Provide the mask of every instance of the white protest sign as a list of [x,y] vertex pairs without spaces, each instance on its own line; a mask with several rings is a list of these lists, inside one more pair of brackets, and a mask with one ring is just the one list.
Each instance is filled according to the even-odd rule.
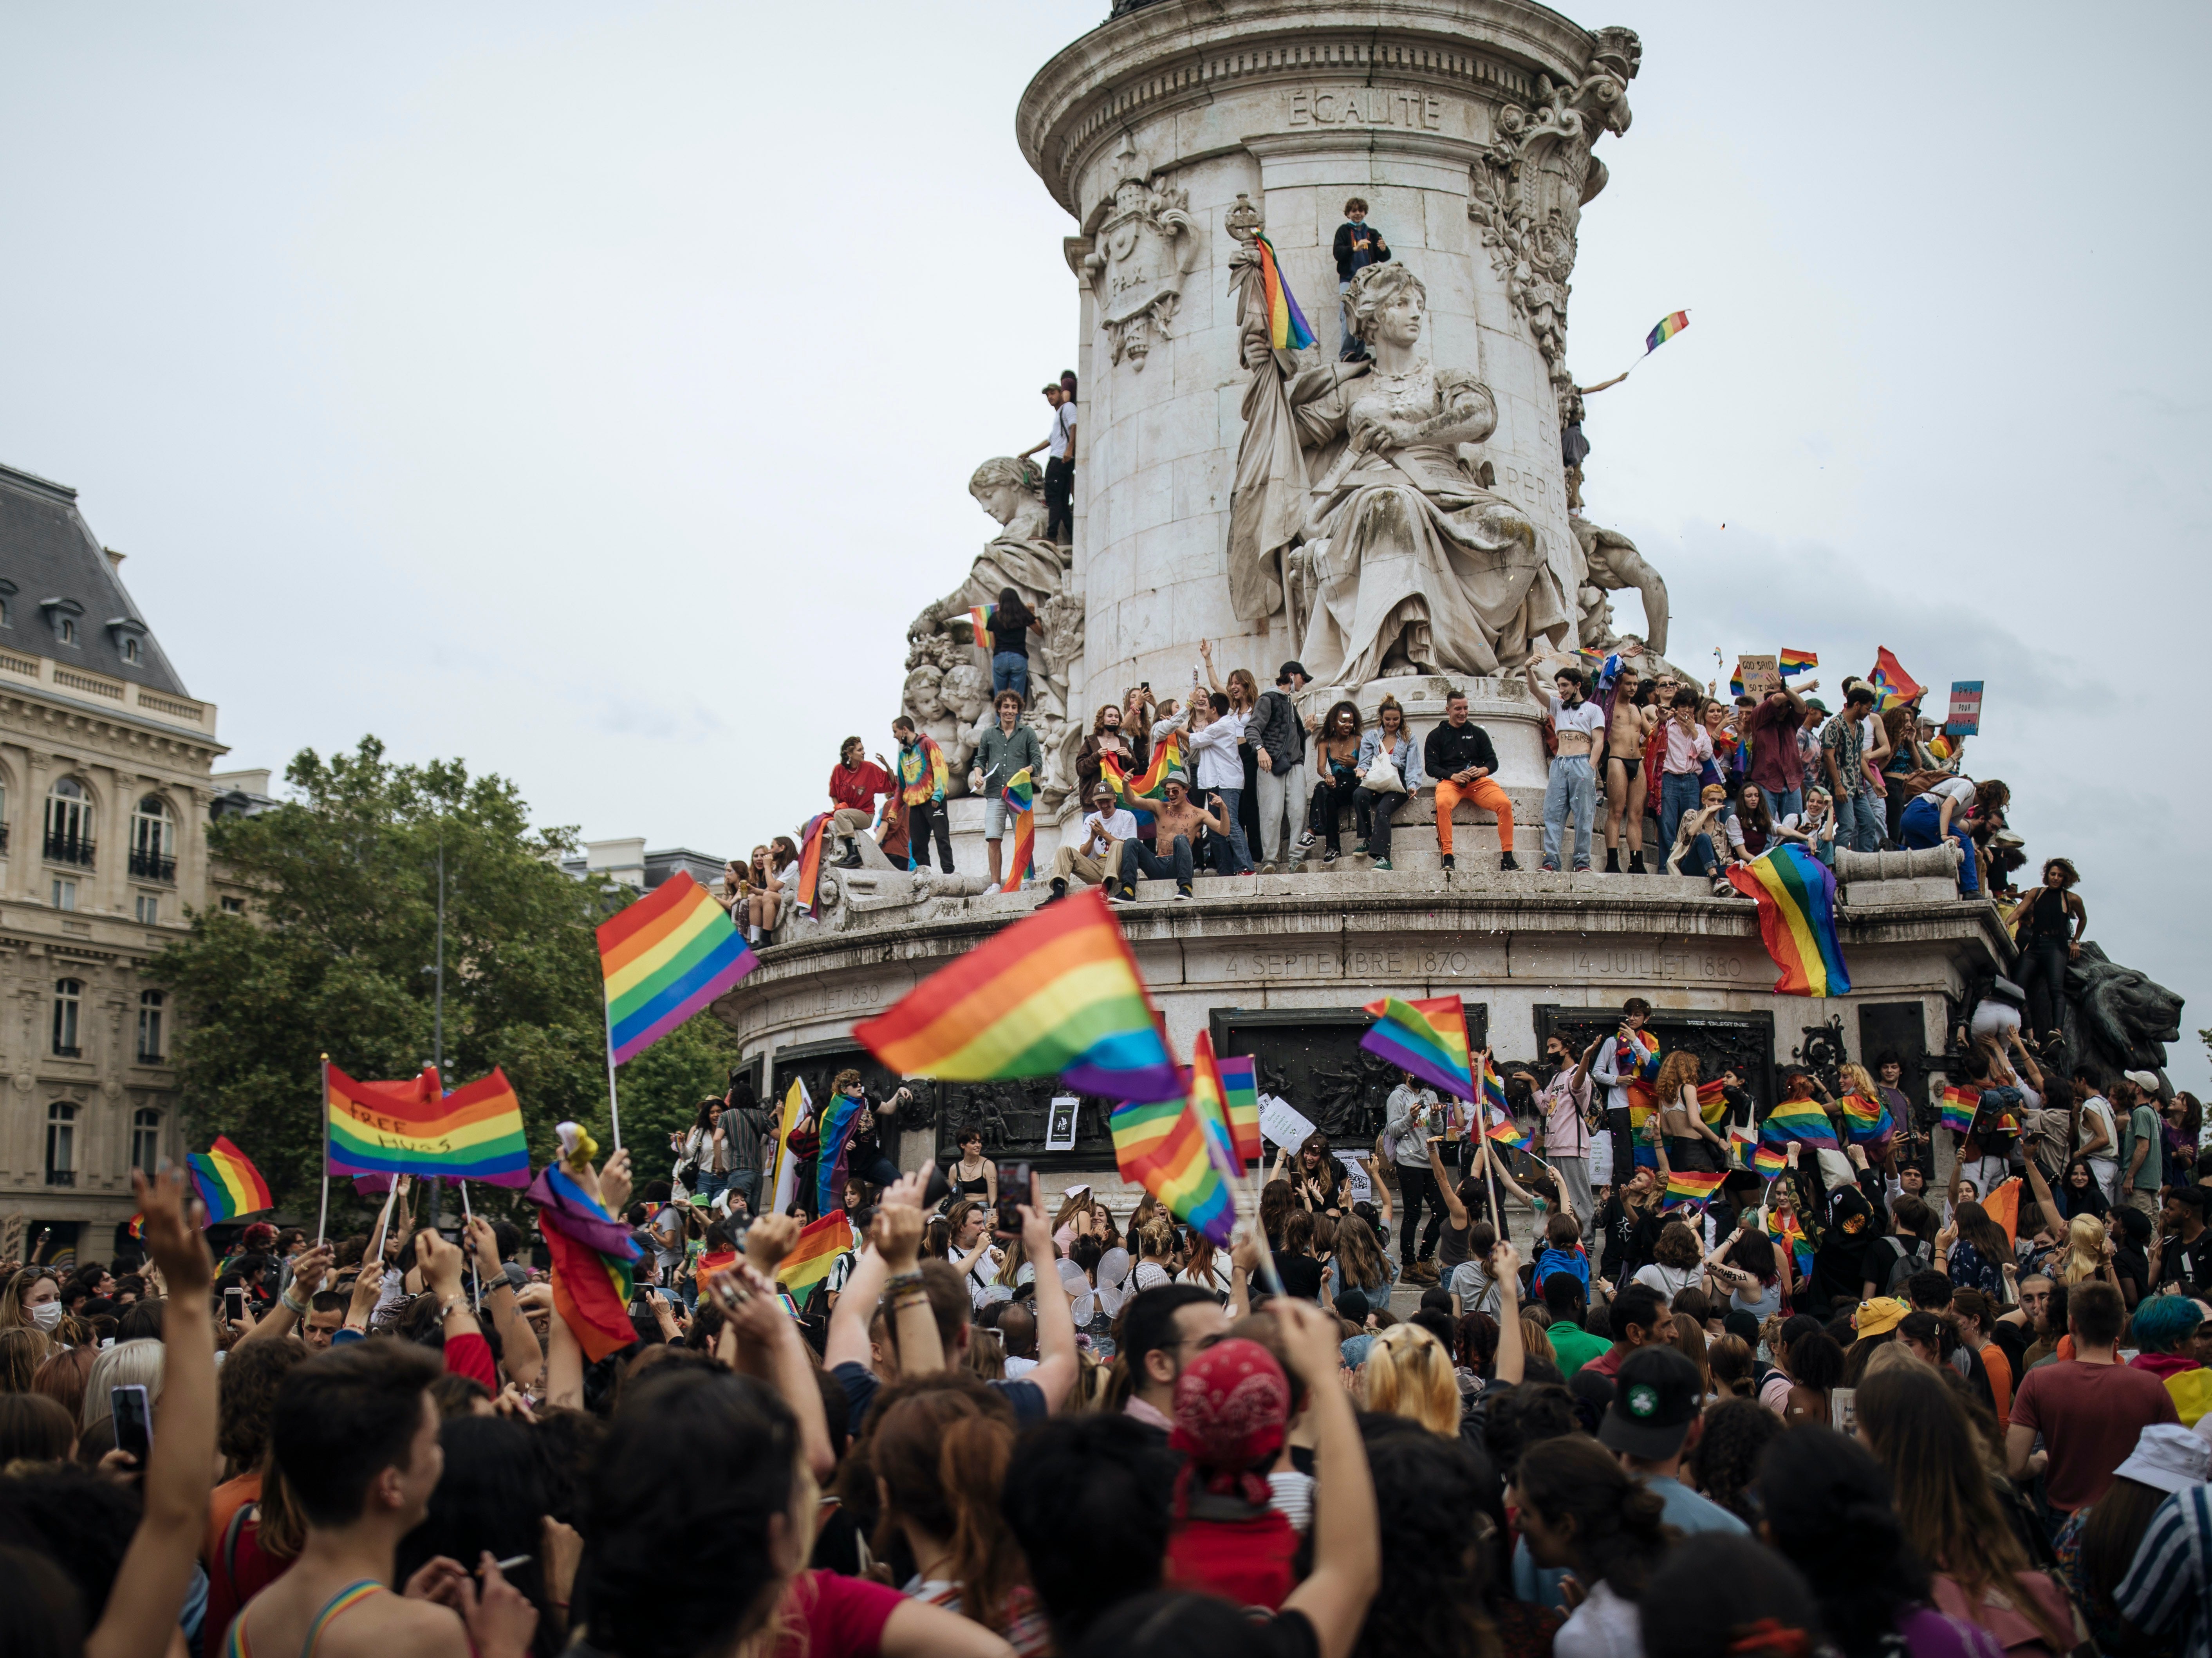
[[1264,1140],[1293,1152],[1316,1132],[1314,1125],[1279,1096],[1262,1094],[1261,1098],[1261,1127]]
[[1371,1202],[1375,1199],[1368,1171],[1358,1163],[1355,1153],[1340,1151],[1334,1153],[1345,1172],[1344,1201],[1348,1203]]

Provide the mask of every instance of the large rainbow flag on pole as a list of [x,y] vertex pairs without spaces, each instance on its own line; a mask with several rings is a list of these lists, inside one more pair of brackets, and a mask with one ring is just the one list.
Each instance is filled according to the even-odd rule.
[[788,1139],[813,1108],[803,1079],[794,1077],[786,1095],[778,1117],[773,1163],[763,1187],[769,1196],[769,1206],[759,1212],[765,1214],[786,1214],[799,1197],[797,1173],[800,1160],[789,1151]]
[[1879,695],[1878,708],[1881,713],[1923,695],[1926,688],[1909,676],[1891,650],[1878,647],[1877,662],[1867,677],[1868,683]]
[[1778,658],[1779,671],[1785,679],[1801,674],[1818,666],[1819,659],[1817,653],[1806,650],[1784,647],[1778,652]]
[[403,1082],[359,1082],[326,1063],[328,1125],[327,1171],[338,1175],[418,1175],[477,1181],[518,1188],[530,1184],[530,1160],[520,1102],[501,1069],[447,1094],[435,1070],[426,1066],[419,1077]]
[[1771,848],[1747,866],[1733,866],[1727,872],[1731,886],[1756,900],[1763,944],[1782,974],[1773,987],[1777,993],[1826,998],[1848,994],[1851,984],[1840,947],[1834,915],[1835,881],[1832,873],[1802,847],[1788,842]]
[[1235,1188],[1224,1175],[1209,1148],[1208,1133],[1186,1096],[1154,1102],[1131,1102],[1116,1108],[1109,1121],[1121,1177],[1143,1187],[1168,1209],[1223,1248],[1230,1243],[1236,1220]]
[[273,1207],[273,1198],[267,1184],[254,1164],[226,1137],[217,1136],[210,1152],[188,1154],[186,1163],[206,1211],[207,1224],[211,1224]]
[[1034,786],[1029,768],[1024,767],[1008,780],[1002,790],[1002,804],[1013,829],[1013,848],[1006,859],[1005,878],[1000,890],[1008,893],[1020,891],[1024,880],[1035,875],[1035,844]]
[[854,1026],[854,1035],[896,1074],[955,1080],[991,1080],[1059,1073],[1073,1090],[1139,1101],[1179,1099],[1184,1090],[1133,955],[1101,889],[1092,888],[1017,921],[926,980],[882,1015]]
[[1204,1135],[1210,1158],[1226,1181],[1234,1183],[1245,1175],[1244,1161],[1238,1154],[1229,1108],[1227,1090],[1213,1051],[1209,1031],[1200,1030],[1194,1042],[1189,1096],[1190,1106]]
[[866,1099],[833,1092],[819,1123],[820,1146],[817,1157],[815,1201],[813,1206],[816,1215],[824,1217],[842,1210],[844,1189],[848,1182],[848,1158],[851,1137],[861,1112],[866,1108]]
[[633,1058],[731,989],[758,964],[758,958],[712,897],[687,872],[679,871],[646,896],[627,906],[596,928],[602,970],[610,1053],[617,1066]]
[[1412,1001],[1388,996],[1364,1007],[1377,1022],[1361,1037],[1360,1047],[1465,1101],[1478,1097],[1472,1073],[1463,1002],[1459,996]]
[[1256,1061],[1251,1055],[1222,1056],[1215,1061],[1224,1089],[1235,1152],[1242,1163],[1261,1161],[1264,1156],[1256,1078]]
[[1261,291],[1270,343],[1274,349],[1296,350],[1312,345],[1315,338],[1281,272],[1279,258],[1270,240],[1264,235],[1255,235],[1253,241],[1259,257]]
[[555,1307],[576,1337],[587,1359],[595,1362],[632,1344],[637,1339],[628,1314],[640,1248],[628,1227],[609,1213],[594,1191],[585,1184],[594,1145],[575,1124],[559,1125],[566,1160],[548,1165],[529,1186],[526,1199],[539,1207],[539,1229],[551,1258]]

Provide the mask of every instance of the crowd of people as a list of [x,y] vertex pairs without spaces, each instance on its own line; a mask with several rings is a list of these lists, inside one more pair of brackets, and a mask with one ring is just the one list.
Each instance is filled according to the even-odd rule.
[[[1507,1153],[1408,1076],[1393,1093],[1381,1142],[1346,1160],[1320,1134],[1279,1153],[1235,1248],[1219,1250],[1148,1196],[1123,1216],[1085,1186],[1016,1191],[971,1131],[941,1167],[902,1175],[882,1146],[911,1091],[833,1079],[862,1108],[842,1196],[854,1243],[803,1297],[776,1287],[810,1212],[756,1214],[769,1116],[736,1086],[672,1143],[678,1180],[634,1186],[628,1152],[570,1172],[638,1240],[629,1344],[590,1359],[527,1231],[506,1220],[417,1227],[404,1181],[380,1230],[330,1241],[252,1224],[218,1268],[185,1179],[139,1177],[146,1260],[10,1268],[0,1290],[0,1558],[10,1649],[35,1654],[413,1650],[496,1655],[1219,1654],[1717,1658],[2198,1652],[2212,1636],[2212,1169],[2194,1098],[2161,1099],[2156,1076],[2050,1078],[2019,1035],[1975,1050],[1975,1121],[1957,1140],[1911,1107],[1893,1061],[1842,1081],[1893,1114],[1893,1134],[1853,1144],[1844,1103],[1802,1071],[1781,1091],[1829,1112],[1840,1152],[1796,1143],[1777,1177],[1705,1159],[1723,1128],[1761,1114],[1731,1078],[1713,1103],[1681,1054],[1636,1104],[1644,1005],[1631,1002],[1613,1033],[1507,1071],[1534,1154]],[[1727,1170],[1704,1201],[1669,1202],[1670,1172]]]
[[[1819,682],[1722,701],[1667,671],[1648,673],[1635,641],[1595,669],[1583,657],[1553,656],[1524,671],[1543,714],[1548,768],[1538,869],[1700,877],[1717,896],[1738,896],[1728,872],[1788,843],[1833,868],[1835,851],[1956,847],[1960,893],[2020,902],[2008,878],[2025,863],[2002,781],[1971,780],[1962,771],[1965,738],[1945,738],[1917,700],[1891,705],[1871,683],[1848,678],[1837,711],[1811,695]],[[1219,673],[1206,641],[1186,697],[1157,697],[1148,683],[1097,710],[1074,758],[1073,789],[1084,811],[1033,882],[1048,903],[1079,884],[1103,886],[1109,899],[1134,900],[1139,879],[1166,880],[1185,899],[1200,872],[1231,877],[1328,868],[1349,855],[1390,871],[1396,820],[1409,801],[1430,795],[1440,867],[1455,869],[1454,817],[1462,806],[1495,820],[1502,871],[1518,871],[1514,804],[1498,780],[1498,746],[1455,687],[1438,724],[1417,740],[1396,698],[1385,695],[1370,719],[1350,699],[1312,708],[1304,666],[1286,660],[1266,691],[1249,669]],[[860,866],[859,837],[871,834],[896,867],[954,869],[945,774],[930,739],[903,716],[892,726],[896,763],[848,737],[829,781],[836,865]],[[1001,792],[1022,770],[1043,777],[1045,752],[1028,720],[1027,635],[1037,621],[1010,589],[992,620],[993,716],[979,731],[966,783],[984,802],[988,874],[999,885],[1012,819]],[[767,938],[793,899],[799,858],[794,841],[781,836],[726,872],[724,902],[752,938]],[[1178,760],[1144,799],[1125,785],[1146,774],[1158,746],[1173,737]],[[2074,911],[2057,902],[2039,911],[2039,938],[2062,939]]]

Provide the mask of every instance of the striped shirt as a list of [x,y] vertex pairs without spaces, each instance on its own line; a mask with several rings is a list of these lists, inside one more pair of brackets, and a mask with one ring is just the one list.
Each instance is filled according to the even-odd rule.
[[2212,1492],[2201,1484],[2170,1497],[2155,1510],[2128,1573],[2113,1594],[2114,1608],[2148,1634],[2166,1636],[2182,1658],[2212,1658],[2212,1622],[2207,1619],[2207,1592],[2212,1592]]

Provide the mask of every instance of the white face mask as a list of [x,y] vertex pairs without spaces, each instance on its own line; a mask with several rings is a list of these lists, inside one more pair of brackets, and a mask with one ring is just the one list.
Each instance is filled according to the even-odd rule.
[[33,1325],[43,1332],[51,1332],[59,1325],[65,1309],[60,1301],[57,1300],[29,1308],[28,1313]]

